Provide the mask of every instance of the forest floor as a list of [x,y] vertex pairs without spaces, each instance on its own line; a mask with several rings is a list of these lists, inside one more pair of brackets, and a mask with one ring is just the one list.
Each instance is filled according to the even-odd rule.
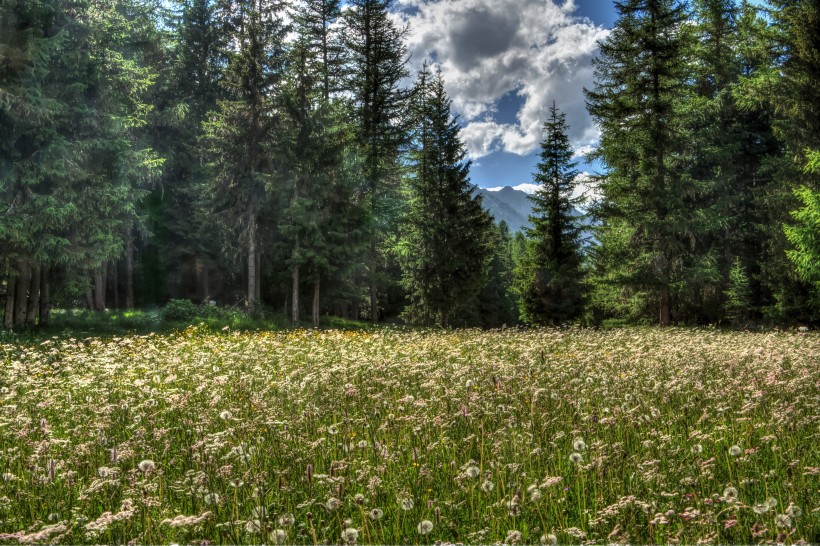
[[91,336],[65,334],[0,342],[0,543],[365,543],[709,543],[820,543],[820,335],[794,332],[749,333],[694,329],[431,331],[406,329],[242,331],[198,326],[167,333]]

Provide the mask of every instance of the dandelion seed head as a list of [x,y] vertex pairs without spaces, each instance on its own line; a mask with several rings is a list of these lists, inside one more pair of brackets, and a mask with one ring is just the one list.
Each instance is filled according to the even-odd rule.
[[790,516],[786,514],[780,514],[776,516],[775,522],[778,528],[790,528],[792,525],[792,520]]
[[583,463],[583,457],[580,453],[576,452],[573,452],[569,457],[571,462],[575,464],[579,464]]
[[370,510],[368,514],[371,520],[376,521],[380,520],[383,516],[383,511],[378,508],[374,508]]
[[483,492],[487,493],[491,492],[494,488],[495,487],[493,482],[489,480],[486,480],[482,483],[481,488]]
[[802,514],[802,509],[798,506],[793,503],[790,503],[785,512],[790,518],[799,518]]
[[405,498],[400,499],[400,505],[403,511],[409,511],[413,509],[414,505],[414,501],[412,498],[408,497],[403,497]]
[[342,503],[338,498],[332,497],[326,501],[325,505],[329,511],[334,511],[338,509],[342,506]]
[[549,533],[550,534],[545,534],[540,537],[540,543],[543,545],[548,545],[555,546],[558,542],[556,535]]
[[355,544],[358,538],[358,530],[351,527],[347,527],[342,533],[342,540],[349,544]]
[[286,514],[280,515],[277,519],[278,524],[282,527],[289,527],[295,524],[295,519],[294,514],[288,513]]
[[146,459],[141,461],[138,465],[138,469],[144,473],[149,473],[155,469],[155,462],[149,459]]
[[422,520],[417,526],[418,533],[422,535],[426,535],[430,533],[433,529],[433,523],[428,520]]
[[275,545],[280,546],[285,544],[287,540],[287,534],[285,530],[281,529],[276,529],[269,534],[269,539],[271,543]]
[[699,454],[703,452],[703,448],[701,444],[696,444],[691,447],[691,449],[692,453],[697,454]]
[[737,445],[732,445],[729,450],[729,454],[732,456],[739,456],[742,452],[741,448]]
[[725,488],[723,492],[723,497],[729,500],[734,500],[737,498],[738,494],[738,490],[734,487],[729,487]]
[[573,442],[573,448],[575,451],[580,452],[586,450],[586,445],[583,439],[581,438],[576,438]]
[[480,474],[480,470],[477,466],[471,465],[466,469],[465,473],[470,479],[478,477]]

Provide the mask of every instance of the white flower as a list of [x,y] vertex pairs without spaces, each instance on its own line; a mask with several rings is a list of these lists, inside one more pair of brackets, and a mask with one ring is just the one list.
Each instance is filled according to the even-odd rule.
[[380,520],[383,516],[383,512],[381,509],[377,508],[373,508],[368,514],[371,520],[376,521]]
[[799,518],[802,514],[802,509],[798,506],[793,503],[790,503],[785,512],[789,517],[794,518]]
[[739,456],[742,452],[741,448],[737,445],[732,445],[729,450],[729,454],[732,456]]
[[231,412],[227,410],[222,410],[224,411],[220,412],[219,417],[223,420],[229,420],[233,417],[232,416]]
[[570,460],[572,463],[579,464],[583,463],[583,458],[581,454],[577,452],[575,452],[570,455]]
[[258,533],[261,529],[261,521],[257,519],[253,519],[246,522],[245,527],[245,531],[248,533]]
[[281,529],[277,529],[269,534],[269,539],[271,543],[278,546],[286,544],[287,538],[287,534],[285,530]]
[[509,530],[506,538],[504,543],[511,544],[516,544],[520,542],[522,538],[521,532],[516,530]]
[[155,468],[155,463],[151,460],[147,459],[141,461],[138,465],[139,470],[145,473],[152,472]]
[[349,544],[355,544],[357,540],[358,536],[358,530],[351,527],[347,527],[342,533],[342,540]]
[[433,529],[433,523],[428,520],[423,520],[418,524],[417,529],[418,533],[422,535],[426,535],[430,533]]
[[551,533],[543,535],[540,538],[540,543],[543,545],[556,545],[558,541],[556,535],[555,535]]
[[486,492],[487,493],[491,492],[494,488],[494,484],[491,480],[487,480],[482,483],[481,487],[482,491]]
[[738,490],[734,487],[729,487],[725,488],[723,492],[723,497],[729,500],[734,500],[737,498],[738,494]]
[[326,501],[325,506],[326,506],[328,510],[332,511],[336,510],[341,507],[342,504],[340,500],[334,497],[331,497]]
[[791,517],[785,514],[778,514],[775,521],[777,526],[783,528],[789,528],[792,524]]
[[369,445],[367,441],[366,440],[362,440],[358,442],[358,445],[359,449],[366,449],[368,446]]
[[475,478],[479,476],[480,472],[480,469],[476,466],[472,465],[467,468],[465,472],[468,478]]
[[699,454],[703,452],[703,448],[701,444],[694,444],[691,449],[692,453],[697,454]]
[[770,510],[770,508],[767,503],[759,503],[761,504],[756,504],[753,506],[753,510],[756,514],[760,515],[764,514]]
[[338,432],[338,430],[336,426],[334,425],[330,425],[327,430],[328,434],[332,435],[336,435]]
[[405,511],[409,511],[413,509],[414,505],[414,503],[413,499],[409,497],[406,497],[399,500],[401,508]]
[[289,513],[281,515],[277,518],[278,524],[282,527],[289,527],[295,523],[295,519],[293,515]]
[[578,452],[583,451],[586,449],[586,445],[583,439],[581,438],[576,438],[573,442],[573,449]]
[[205,504],[210,505],[214,505],[219,503],[220,499],[220,498],[219,494],[215,493],[209,493],[204,496],[204,500]]

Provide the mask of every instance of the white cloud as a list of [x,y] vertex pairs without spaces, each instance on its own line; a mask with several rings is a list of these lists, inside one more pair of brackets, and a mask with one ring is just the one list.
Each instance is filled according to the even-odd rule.
[[[572,196],[573,198],[584,197],[588,202],[597,200],[598,195],[598,191],[591,174],[585,171],[578,174],[575,179],[576,184]],[[543,185],[531,183],[523,183],[512,187],[515,190],[521,191],[528,194],[534,194]],[[496,186],[498,187],[485,188],[489,191],[502,191],[507,186]]]
[[[609,31],[574,13],[574,2],[567,0],[559,5],[553,0],[399,0],[398,7],[406,10],[396,15],[409,25],[408,45],[412,54],[413,68],[417,69],[425,59],[434,59],[441,66],[454,107],[466,123],[463,135],[470,157],[476,159],[499,149],[524,156],[536,150],[541,139],[541,129],[553,99],[567,116],[572,144],[579,148],[596,143],[599,135],[585,109],[582,87],[591,87],[593,74],[590,62],[597,48],[596,41],[606,37]],[[493,118],[498,100],[509,92],[517,93],[523,101],[514,123],[499,123]]]

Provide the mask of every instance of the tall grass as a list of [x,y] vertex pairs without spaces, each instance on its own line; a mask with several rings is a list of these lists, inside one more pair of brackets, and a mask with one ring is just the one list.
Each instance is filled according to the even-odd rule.
[[173,333],[87,338],[60,337],[0,344],[0,540],[7,542],[120,543],[130,542],[319,543],[547,542],[734,543],[820,541],[820,431],[820,340],[816,334],[777,333],[757,334],[684,329],[651,330],[429,331],[400,330],[244,332],[197,327]]

